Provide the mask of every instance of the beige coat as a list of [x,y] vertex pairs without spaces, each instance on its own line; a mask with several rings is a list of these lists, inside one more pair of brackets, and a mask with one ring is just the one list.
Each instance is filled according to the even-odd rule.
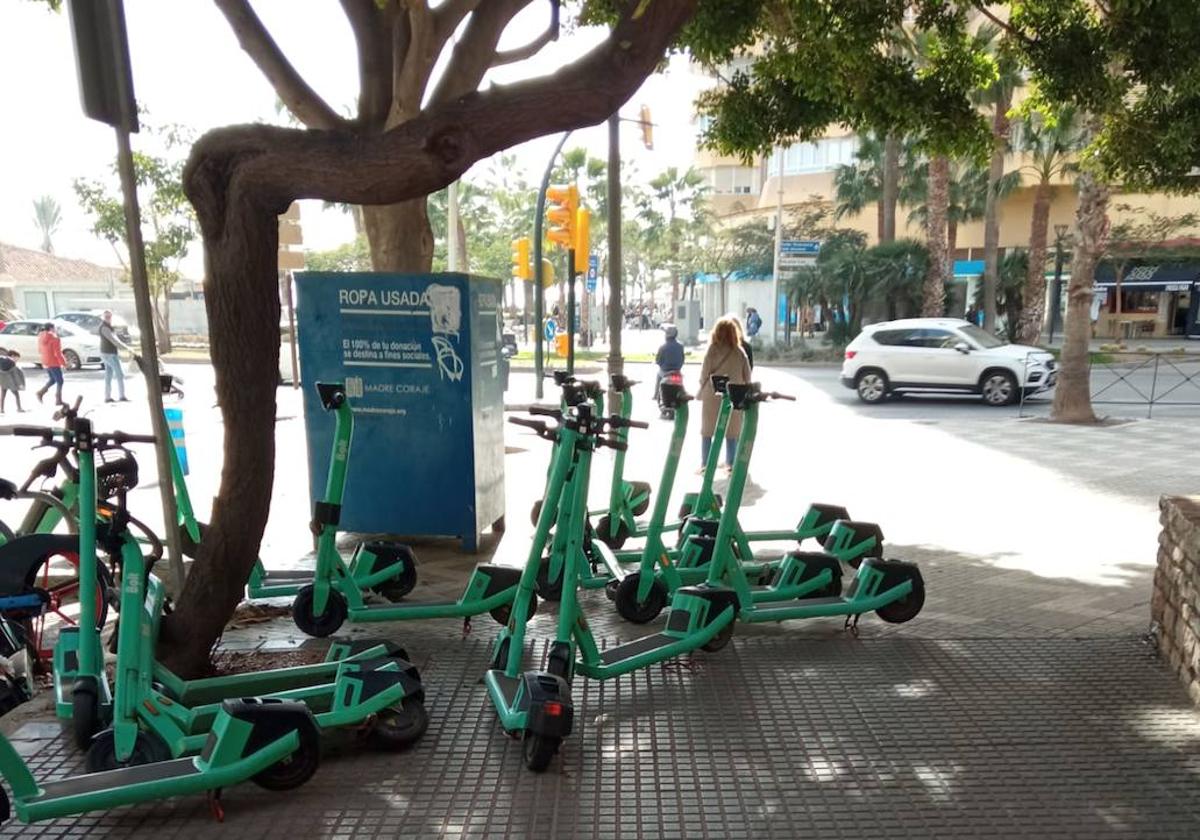
[[[740,347],[710,346],[702,363],[700,393],[702,408],[701,437],[711,437],[714,433],[720,406],[720,398],[713,390],[710,379],[712,375],[728,376],[730,382],[741,384],[750,383],[751,371],[747,357]],[[741,412],[733,411],[726,432],[726,438],[736,438],[741,430]]]

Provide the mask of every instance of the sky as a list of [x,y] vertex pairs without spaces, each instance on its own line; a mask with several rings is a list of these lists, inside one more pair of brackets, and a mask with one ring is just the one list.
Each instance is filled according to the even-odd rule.
[[[0,244],[39,248],[42,239],[33,221],[33,199],[50,194],[61,204],[63,221],[53,243],[57,254],[116,265],[112,246],[91,234],[89,221],[76,202],[71,182],[77,177],[109,178],[116,147],[112,129],[82,116],[68,18],[30,0],[4,0],[0,5],[0,230]],[[180,123],[200,134],[213,127],[254,121],[277,122],[275,92],[239,46],[223,16],[210,0],[125,0],[136,98],[152,124]],[[352,106],[357,100],[357,71],[353,37],[336,0],[257,0],[252,4],[282,49],[306,80],[338,111]],[[652,76],[621,110],[625,116],[636,117],[640,104],[649,105],[654,123],[654,151],[644,150],[637,125],[623,125],[622,154],[646,178],[669,166],[688,166],[693,156],[696,130],[691,104],[706,82],[682,57],[674,57],[664,73]],[[483,84],[509,82],[550,72],[599,43],[607,32],[595,27],[570,30],[531,60],[493,70]],[[319,202],[303,202],[301,213],[305,248],[326,249],[353,238],[352,221],[343,213],[322,210]],[[534,2],[512,21],[500,44],[502,49],[521,45],[545,29],[548,3]],[[536,140],[510,150],[530,181],[538,181],[557,137]],[[607,158],[607,128],[603,125],[574,132],[567,147],[584,146],[596,157]],[[203,271],[199,246],[184,264],[185,274],[198,279]],[[486,159],[465,176],[470,180],[488,169]],[[148,148],[145,133],[134,137],[134,148]]]

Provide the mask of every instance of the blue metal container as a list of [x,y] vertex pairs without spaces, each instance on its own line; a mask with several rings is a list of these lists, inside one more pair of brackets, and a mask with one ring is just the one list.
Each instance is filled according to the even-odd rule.
[[501,281],[462,274],[413,275],[303,272],[296,275],[298,343],[303,384],[311,499],[322,495],[333,433],[333,415],[322,409],[314,383],[344,381],[356,418],[341,528],[357,532],[460,537],[468,550],[476,550],[481,532],[504,517],[503,384],[499,353]]

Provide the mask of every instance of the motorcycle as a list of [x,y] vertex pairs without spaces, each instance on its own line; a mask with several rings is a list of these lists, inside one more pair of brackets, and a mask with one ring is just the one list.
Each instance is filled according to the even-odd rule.
[[660,418],[667,420],[673,420],[675,415],[675,408],[664,407],[662,402],[661,387],[664,384],[683,385],[683,380],[682,371],[675,371],[664,371],[660,372],[659,384],[656,390],[656,400],[659,406]]

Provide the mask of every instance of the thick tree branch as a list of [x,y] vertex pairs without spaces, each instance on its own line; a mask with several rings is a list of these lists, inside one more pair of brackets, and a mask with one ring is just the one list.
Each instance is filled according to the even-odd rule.
[[389,33],[389,11],[382,10],[374,0],[340,0],[355,38],[358,60],[360,84],[358,107],[358,123],[364,128],[369,130],[382,128],[392,102],[392,45]]
[[1022,31],[1015,28],[1007,21],[1000,18],[987,7],[992,4],[986,0],[975,0],[972,4],[978,11],[1003,32],[1031,46],[1036,43],[1029,35]]
[[318,129],[333,129],[343,127],[346,123],[305,81],[286,58],[247,0],[214,0],[215,4],[225,16],[243,49],[259,68],[274,88],[280,99],[297,118],[307,126]]
[[434,105],[385,134],[361,136],[347,131],[301,131],[261,125],[234,126],[210,131],[195,144],[185,172],[185,185],[208,237],[219,232],[223,208],[234,195],[250,195],[273,212],[282,212],[293,199],[314,198],[358,204],[387,204],[428,195],[460,177],[475,161],[539,136],[602,122],[627,100],[654,69],[677,32],[693,14],[697,0],[650,3],[635,21],[628,14],[619,21],[608,39],[580,59],[552,74],[463,96],[453,101]]
[[449,60],[429,100],[430,105],[443,104],[477,90],[484,76],[493,63],[497,46],[504,30],[515,15],[533,0],[491,0],[473,14],[460,40],[455,44]]
[[435,31],[439,42],[443,44],[449,39],[465,17],[477,9],[481,4],[481,0],[445,0],[434,12]]
[[552,20],[543,33],[536,38],[521,47],[508,50],[497,51],[490,63],[490,67],[496,67],[525,60],[534,56],[551,41],[557,40],[559,33],[558,20]]

